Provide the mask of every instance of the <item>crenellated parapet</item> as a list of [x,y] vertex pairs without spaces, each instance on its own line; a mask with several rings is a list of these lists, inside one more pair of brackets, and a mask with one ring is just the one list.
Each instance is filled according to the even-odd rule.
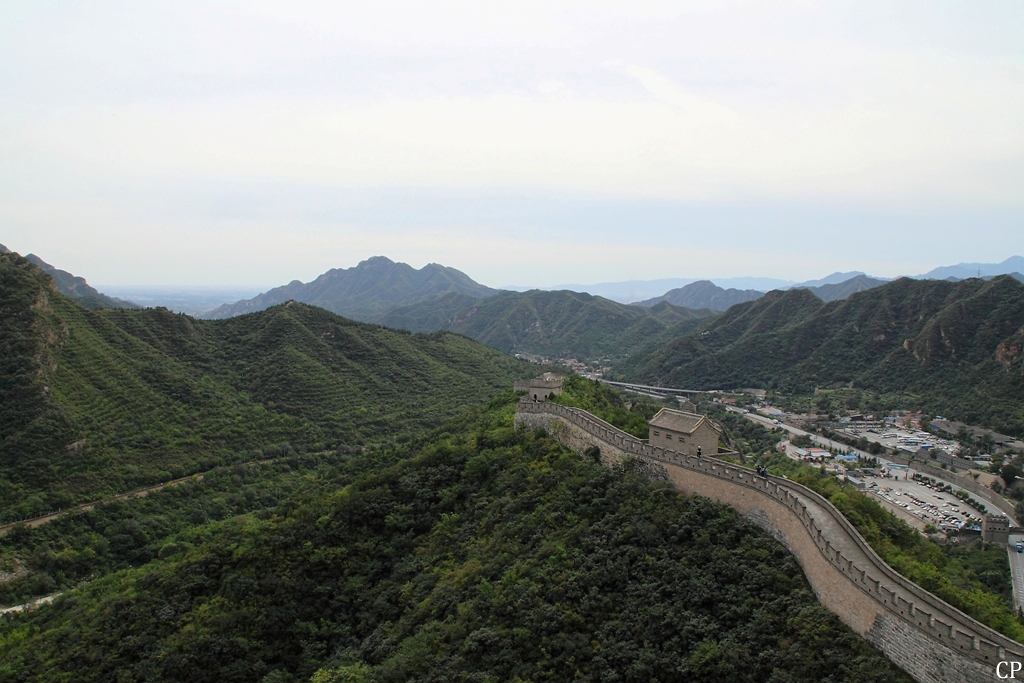
[[584,410],[547,402],[522,401],[516,406],[516,428],[543,428],[564,444],[580,452],[597,445],[603,462],[610,464],[632,456],[664,467],[673,483],[682,490],[731,504],[783,542],[796,557],[820,601],[854,630],[868,639],[904,670],[923,683],[955,683],[996,680],[996,665],[1001,661],[1024,661],[1024,646],[1000,634],[898,574],[879,557],[841,512],[823,497],[808,488],[784,478],[757,475],[754,471],[714,457],[681,454],[659,447],[628,434]]

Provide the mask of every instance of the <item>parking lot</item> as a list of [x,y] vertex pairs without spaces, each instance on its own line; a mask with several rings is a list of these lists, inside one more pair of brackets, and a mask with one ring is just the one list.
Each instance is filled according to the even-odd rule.
[[901,450],[908,454],[915,452],[920,448],[939,449],[951,455],[956,455],[961,447],[954,441],[948,440],[928,433],[894,427],[878,428],[866,428],[851,425],[840,430],[843,434],[856,438],[862,437],[880,444],[885,447],[887,451],[893,449]]
[[895,512],[906,521],[921,529],[927,524],[932,524],[942,530],[955,530],[964,525],[981,527],[982,513],[951,493],[938,490],[913,479],[914,473],[911,468],[904,479],[901,471],[898,478],[872,477],[865,478],[871,492],[883,506]]

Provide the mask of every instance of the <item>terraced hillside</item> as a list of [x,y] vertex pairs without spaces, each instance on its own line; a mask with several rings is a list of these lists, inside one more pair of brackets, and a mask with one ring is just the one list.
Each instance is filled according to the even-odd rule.
[[495,394],[515,379],[535,375],[537,369],[459,335],[440,333],[428,335],[400,332],[348,320],[319,308],[292,302],[255,314],[222,321],[201,321],[165,310],[89,310],[57,292],[51,278],[16,253],[0,257],[0,404],[5,418],[0,422],[0,521],[30,516],[104,494],[154,483],[224,463],[258,458],[291,450],[358,449],[367,444],[401,440]]
[[687,388],[728,388],[758,386],[807,393],[818,387],[850,384],[879,392],[911,394],[919,407],[1015,435],[1024,434],[1024,285],[1008,275],[989,280],[973,279],[956,282],[911,280],[906,278],[851,295],[848,299],[825,303],[808,290],[771,292],[759,300],[737,305],[692,333],[639,352],[616,368],[618,375],[629,380]]

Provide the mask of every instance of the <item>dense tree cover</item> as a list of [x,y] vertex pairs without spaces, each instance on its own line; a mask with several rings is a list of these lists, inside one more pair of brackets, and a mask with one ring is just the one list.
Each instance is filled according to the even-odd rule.
[[172,487],[148,493],[145,497],[109,501],[84,512],[69,515],[37,527],[18,525],[0,537],[0,605],[15,605],[77,585],[81,581],[132,566],[141,566],[169,549],[164,544],[168,537],[198,525],[275,507],[283,501],[323,486],[323,473],[330,471],[334,481],[358,459],[330,454],[289,455],[270,462],[220,467]]
[[665,482],[652,482],[629,466],[612,471],[578,457],[541,433],[516,433],[512,427],[514,396],[509,392],[483,409],[469,413],[402,447],[366,455],[373,465],[354,478],[344,473],[336,490],[280,503],[272,514],[249,515],[177,534],[150,563],[96,580],[36,612],[0,621],[0,681],[218,681],[638,681],[893,681],[910,679],[817,603],[792,556],[777,541],[727,507],[677,493]]
[[771,292],[759,300],[737,305],[687,335],[643,349],[615,367],[616,374],[634,381],[697,389],[755,386],[808,395],[816,388],[853,384],[879,396],[896,396],[905,405],[1016,435],[1024,435],[1024,285],[1010,276],[1001,276],[988,281],[971,279],[955,282],[901,279],[827,304],[806,290]]
[[389,326],[420,331],[443,329],[464,334],[487,345],[510,353],[521,352],[558,357],[621,359],[636,349],[655,340],[667,340],[688,332],[716,313],[708,309],[695,310],[674,306],[666,302],[650,307],[623,304],[588,294],[569,291],[547,291],[534,290],[527,292],[503,292],[480,299],[451,294],[420,301],[388,311],[378,322]]
[[563,393],[548,399],[553,402],[583,409],[630,434],[643,439],[648,438],[648,420],[654,416],[663,404],[637,396],[631,397],[628,406],[621,393],[607,385],[572,374],[565,377],[563,384]]
[[740,414],[725,410],[722,406],[712,403],[702,403],[702,407],[712,419],[722,426],[725,431],[722,438],[727,445],[741,454],[743,460],[747,460],[777,453],[776,446],[779,440],[778,436],[762,426],[745,418]]
[[129,490],[235,462],[262,459],[286,450],[355,452],[368,444],[402,441],[507,388],[516,379],[532,376],[538,369],[455,334],[411,334],[350,321],[321,309],[293,302],[255,314],[221,321],[201,321],[165,310],[87,310],[57,292],[48,276],[14,253],[0,255],[0,454],[0,522],[17,520],[115,492]]
[[770,470],[805,485],[830,500],[856,528],[883,560],[902,575],[983,623],[1020,642],[1024,642],[1024,624],[1017,618],[1013,604],[1011,577],[1005,549],[999,545],[978,543],[966,546],[959,545],[954,542],[942,544],[932,541],[882,507],[868,495],[819,468],[799,464],[785,456],[775,455],[766,461]]

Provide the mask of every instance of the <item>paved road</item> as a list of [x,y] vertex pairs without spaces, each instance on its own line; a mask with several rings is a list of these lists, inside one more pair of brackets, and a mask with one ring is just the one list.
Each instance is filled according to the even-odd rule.
[[[834,441],[781,422],[777,424],[770,418],[755,413],[747,412],[734,408],[727,408],[732,411],[742,413],[748,419],[760,423],[769,428],[779,428],[798,436],[807,436],[815,443],[844,453],[848,453],[866,458],[875,458],[879,457],[851,447],[844,443]],[[881,465],[889,462],[879,458]]]
[[1018,540],[1024,542],[1024,534],[1015,534],[1010,536],[1008,548],[1009,560],[1012,574],[1013,590],[1015,602],[1024,611],[1024,553],[1017,553],[1015,549],[1015,544]]

